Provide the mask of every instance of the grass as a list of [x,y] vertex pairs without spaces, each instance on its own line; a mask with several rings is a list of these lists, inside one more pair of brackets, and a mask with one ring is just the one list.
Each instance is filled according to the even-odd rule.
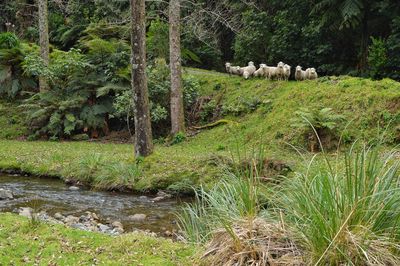
[[283,211],[287,223],[298,235],[298,240],[302,247],[308,252],[310,261],[316,265],[342,265],[346,264],[361,265],[400,265],[400,190],[399,186],[400,164],[394,154],[381,154],[375,149],[365,147],[360,150],[351,150],[346,154],[343,164],[328,160],[321,165],[314,162],[310,162],[308,169],[285,181],[281,187],[284,188],[274,198],[278,199],[280,207]]
[[[223,173],[217,166],[220,159],[230,157],[230,151],[239,149],[241,153],[261,145],[265,147],[265,158],[281,160],[295,168],[299,165],[298,158],[290,145],[306,149],[306,135],[304,129],[294,127],[292,120],[303,106],[313,111],[327,107],[332,108],[332,112],[346,118],[337,128],[338,132],[343,131],[343,139],[347,142],[357,139],[373,142],[386,129],[386,144],[390,146],[400,142],[400,83],[387,79],[380,81],[347,77],[323,77],[317,81],[289,82],[266,81],[259,79],[244,80],[239,77],[231,77],[225,74],[197,69],[187,69],[186,73],[194,76],[201,81],[201,95],[211,96],[211,101],[204,105],[199,115],[204,119],[197,124],[203,125],[209,123],[214,112],[219,117],[235,123],[222,123],[217,126],[204,129],[198,134],[172,146],[156,145],[155,153],[138,164],[133,156],[133,145],[89,142],[23,142],[2,139],[0,132],[0,169],[17,169],[38,175],[53,175],[88,182],[99,189],[126,189],[142,191],[165,189],[181,192],[190,191],[192,186],[205,185],[210,187],[222,178]],[[7,112],[18,113],[17,109],[11,105],[6,106]],[[25,131],[22,126],[20,132],[13,129],[15,137]],[[6,118],[4,111],[0,118],[0,122]]]
[[28,219],[12,214],[4,213],[0,215],[0,265],[121,265],[192,265],[197,258],[194,255],[196,249],[192,246],[173,242],[170,240],[150,237],[140,234],[127,234],[122,236],[114,237],[98,233],[88,232],[67,228],[61,225],[50,225],[41,223],[35,226],[31,225]]
[[[180,216],[180,225],[188,241],[196,243],[205,243],[206,249],[203,257],[210,260],[210,265],[246,265],[250,264],[259,265],[275,264],[290,265],[400,265],[400,190],[399,186],[400,166],[396,153],[380,153],[378,148],[361,147],[357,149],[355,145],[344,156],[326,157],[322,160],[304,161],[306,166],[291,177],[287,177],[279,184],[269,184],[268,189],[264,189],[257,183],[258,175],[253,179],[245,175],[238,176],[219,183],[210,191],[201,190],[195,202],[186,206]],[[266,199],[266,204],[259,205],[262,198]]]
[[16,109],[14,104],[7,103],[6,101],[0,99],[0,139],[13,139],[17,138],[26,134],[27,128],[23,124],[23,116],[20,110]]

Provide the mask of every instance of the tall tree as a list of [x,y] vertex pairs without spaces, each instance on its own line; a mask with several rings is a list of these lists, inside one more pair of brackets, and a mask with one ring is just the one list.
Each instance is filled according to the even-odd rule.
[[146,156],[152,153],[153,148],[149,106],[148,90],[146,72],[146,48],[145,43],[146,39],[145,12],[145,0],[130,0],[131,8],[131,53],[132,75],[131,83],[133,91],[134,112],[135,134],[135,156]]
[[321,24],[331,24],[331,27],[340,29],[345,28],[360,29],[359,48],[359,58],[358,69],[365,70],[367,65],[367,52],[370,32],[369,31],[369,22],[371,19],[372,11],[371,0],[321,0],[315,4],[314,12],[320,12],[322,15],[321,20]]
[[183,96],[182,87],[181,55],[180,32],[180,0],[170,0],[169,7],[169,29],[170,61],[171,83],[171,96],[170,100],[171,106],[171,131],[172,135],[185,131],[184,118]]
[[[40,51],[41,57],[46,67],[48,66],[49,62],[49,45],[48,22],[48,11],[47,0],[38,0],[38,6],[39,28],[39,39]],[[40,91],[44,91],[48,90],[48,85],[45,78],[43,76],[39,77],[39,87]]]

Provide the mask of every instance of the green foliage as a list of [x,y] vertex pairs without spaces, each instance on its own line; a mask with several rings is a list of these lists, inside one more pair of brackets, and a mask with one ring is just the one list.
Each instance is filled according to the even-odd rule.
[[147,35],[146,41],[147,47],[147,51],[150,59],[161,58],[165,58],[165,59],[169,57],[169,28],[168,23],[166,23],[157,18],[151,22]]
[[368,59],[368,63],[370,68],[370,76],[375,79],[380,78],[382,77],[388,60],[387,55],[386,43],[383,39],[375,38],[371,37],[372,43],[369,47]]
[[299,172],[294,176],[285,180],[275,198],[284,216],[285,224],[295,231],[301,244],[312,264],[326,264],[335,265],[351,263],[356,265],[367,264],[373,260],[375,264],[387,265],[399,263],[398,253],[400,249],[398,242],[400,234],[399,226],[400,216],[400,191],[398,187],[399,165],[398,161],[393,154],[382,155],[375,149],[364,147],[360,150],[354,149],[349,150],[342,160],[328,159],[320,163],[315,160],[310,162],[304,171]]
[[251,61],[260,62],[264,62],[267,49],[269,45],[271,36],[271,22],[269,17],[266,12],[261,12],[249,11],[244,13],[242,19],[245,26],[241,33],[236,36],[234,45],[235,55],[235,62],[239,62],[244,65],[247,65],[247,62]]
[[259,197],[259,185],[257,179],[253,176],[238,176],[231,173],[209,190],[202,188],[196,193],[196,202],[187,205],[183,208],[182,212],[178,214],[179,225],[187,241],[194,243],[205,243],[210,239],[211,233],[220,228],[224,228],[228,231],[232,232],[233,226],[236,221],[247,218],[253,218],[257,216],[260,210]]
[[183,132],[178,132],[178,133],[174,135],[172,140],[171,143],[172,145],[181,143],[181,142],[185,141],[186,137],[185,133]]
[[4,32],[6,33],[0,33],[0,49],[10,49],[15,48],[20,46],[20,41],[17,36],[13,33],[9,32]]
[[[151,119],[157,135],[167,134],[169,125],[170,95],[170,71],[164,59],[156,59],[153,65],[149,65],[147,69]],[[113,104],[115,111],[114,115],[126,121],[132,122],[133,118],[133,103],[132,99],[133,95],[130,87],[128,87],[117,93],[114,99]],[[199,95],[200,85],[197,79],[192,76],[183,76],[183,97],[185,110],[189,111],[190,107],[194,104]]]
[[3,37],[3,49],[0,48],[0,95],[6,95],[9,99],[13,99],[17,97],[24,92],[31,91],[35,89],[36,85],[35,81],[31,75],[23,70],[24,60],[25,54],[31,51],[24,45],[20,45],[18,40],[15,35],[4,34]]
[[298,128],[304,129],[314,127],[316,130],[325,129],[333,130],[337,128],[340,122],[344,120],[344,116],[335,113],[332,108],[325,108],[314,110],[310,110],[306,108],[303,108],[295,112],[296,117],[292,121],[292,126]]

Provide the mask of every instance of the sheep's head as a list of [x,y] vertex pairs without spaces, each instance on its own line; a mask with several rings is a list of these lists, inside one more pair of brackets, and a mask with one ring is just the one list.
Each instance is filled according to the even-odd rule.
[[225,63],[225,67],[231,67],[231,63],[227,62]]
[[261,64],[259,65],[261,69],[262,68],[266,67],[266,64]]
[[315,74],[316,72],[315,68],[310,68],[310,72],[311,74]]
[[297,67],[296,65],[296,72],[300,72],[302,69],[302,67],[298,65]]
[[277,67],[282,68],[283,68],[284,64],[283,62],[279,62],[277,66]]
[[248,66],[254,66],[254,62],[252,61],[251,60],[248,64]]
[[291,68],[291,66],[287,64],[286,65],[285,63],[284,68],[290,70]]

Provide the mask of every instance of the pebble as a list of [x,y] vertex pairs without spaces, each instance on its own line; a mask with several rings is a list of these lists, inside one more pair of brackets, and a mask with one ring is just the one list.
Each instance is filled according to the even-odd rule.
[[71,191],[76,191],[80,189],[79,187],[75,186],[70,186],[69,189]]
[[0,200],[5,200],[10,199],[10,200],[14,198],[13,193],[9,190],[4,189],[0,189]]
[[54,218],[58,220],[64,220],[65,218],[62,214],[57,212],[57,213],[54,214]]
[[129,219],[135,222],[142,222],[146,220],[147,216],[144,214],[136,214],[129,216]]
[[32,215],[33,209],[29,207],[21,207],[19,210],[19,215],[22,216],[29,218],[32,218]]

